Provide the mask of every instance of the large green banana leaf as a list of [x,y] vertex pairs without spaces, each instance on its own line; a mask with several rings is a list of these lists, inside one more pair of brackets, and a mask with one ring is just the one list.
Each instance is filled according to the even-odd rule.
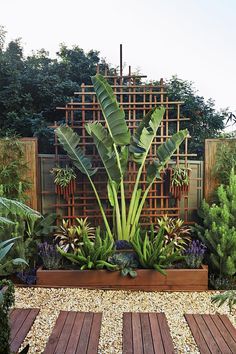
[[125,115],[123,109],[120,108],[112,89],[108,83],[103,77],[102,75],[98,74],[91,78],[94,86],[95,91],[103,113],[109,132],[114,143],[120,146],[127,145],[130,143],[130,133],[127,126],[125,119]]
[[132,138],[131,143],[129,147],[129,151],[131,152],[133,160],[141,165],[147,154],[156,135],[159,126],[162,120],[165,110],[163,107],[159,107],[150,111],[143,119],[139,125]]
[[56,129],[56,132],[60,143],[63,147],[74,164],[82,173],[88,175],[86,176],[91,176],[96,173],[97,169],[93,168],[90,159],[84,156],[84,154],[82,150],[78,145],[80,141],[80,138],[77,133],[74,132],[70,127],[66,126],[60,126],[60,127]]
[[119,183],[121,178],[121,174],[117,164],[117,160],[115,154],[113,144],[113,142],[106,128],[103,127],[101,123],[93,122],[94,123],[89,123],[86,125],[86,129],[89,135],[93,137],[94,142],[97,148],[99,154],[106,170],[109,179],[114,181],[118,184]]
[[[39,218],[42,217],[40,213],[21,202],[20,201],[8,199],[9,198],[0,197],[0,215],[7,218],[9,214],[12,215],[17,215],[24,218],[28,220],[35,221]],[[4,218],[1,218],[0,223],[4,222]],[[9,221],[5,220],[5,223],[12,223]]]
[[148,166],[147,171],[147,182],[148,184],[152,182],[152,181],[155,177],[159,178],[161,170],[164,168],[166,164],[177,149],[187,136],[188,134],[188,130],[186,129],[180,131],[176,133],[164,143],[160,146],[158,147],[157,151],[157,155],[158,159],[155,160]]

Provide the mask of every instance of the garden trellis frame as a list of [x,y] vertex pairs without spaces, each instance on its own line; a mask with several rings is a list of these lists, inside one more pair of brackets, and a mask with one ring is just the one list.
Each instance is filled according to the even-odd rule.
[[[123,74],[122,49],[122,45],[120,48],[120,68],[119,73],[115,72],[111,75],[107,69],[102,73],[111,85],[116,95],[118,101],[125,112],[128,126],[132,134],[143,117],[153,108],[161,105],[165,107],[165,115],[149,154],[149,158],[156,155],[157,147],[175,132],[180,131],[185,123],[191,119],[188,117],[182,117],[180,112],[182,101],[169,101],[163,80],[162,78],[158,84],[143,84],[141,81],[147,76],[132,74],[130,65],[127,76]],[[81,137],[80,145],[88,157],[92,157],[93,165],[98,167],[98,171],[93,177],[95,184],[100,196],[108,217],[112,218],[112,209],[108,202],[107,193],[107,185],[106,174],[91,138],[87,133],[85,127],[86,122],[91,121],[98,121],[104,124],[104,119],[92,85],[88,85],[82,84],[79,92],[75,92],[75,97],[63,107],[56,107],[65,112],[65,120],[66,124],[73,128]],[[156,223],[156,218],[164,214],[180,217],[180,213],[186,222],[191,222],[190,217],[192,209],[189,205],[189,196],[185,194],[182,201],[174,200],[169,194],[167,174],[164,174],[162,180],[157,180],[152,187],[150,191],[145,205],[143,209],[141,220],[142,224]],[[96,198],[89,183],[86,176],[77,171],[77,183],[76,192],[66,200],[58,194],[56,203],[53,206],[58,215],[62,213],[64,218],[69,218],[73,221],[76,217],[87,217],[95,224],[102,224],[102,218],[97,203]],[[178,148],[169,165],[175,164],[188,167],[188,158],[197,156],[188,152],[188,141],[190,137],[188,136],[183,143],[182,147]],[[129,169],[125,180],[127,200],[131,197],[131,193],[135,182],[137,167],[134,162],[129,162]],[[63,166],[70,163],[58,143],[57,137],[55,133],[55,165]],[[142,188],[145,188],[145,180],[146,174],[144,169],[141,181]],[[59,126],[56,121],[52,127],[54,130]],[[198,189],[201,178],[196,176]],[[96,72],[100,73],[100,68],[98,64]]]

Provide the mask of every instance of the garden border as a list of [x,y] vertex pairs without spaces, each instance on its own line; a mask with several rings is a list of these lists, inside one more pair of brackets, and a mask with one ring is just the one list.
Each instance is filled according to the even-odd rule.
[[136,269],[137,277],[133,278],[129,276],[124,277],[120,275],[120,271],[94,270],[45,270],[41,268],[38,269],[36,275],[37,277],[36,286],[55,287],[73,287],[93,289],[127,290],[142,291],[203,291],[208,290],[208,266],[204,265],[199,269],[166,269],[166,275],[163,275],[157,271],[152,269]]

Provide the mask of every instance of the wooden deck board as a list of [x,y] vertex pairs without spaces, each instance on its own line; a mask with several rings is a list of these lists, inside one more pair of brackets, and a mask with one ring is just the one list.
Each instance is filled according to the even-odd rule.
[[174,348],[167,321],[165,315],[161,313],[123,313],[123,354],[174,354]]
[[59,315],[51,335],[44,351],[44,354],[96,354],[98,350],[99,337],[100,333],[102,313],[87,313],[71,311],[61,311]]
[[222,315],[190,314],[185,314],[185,317],[194,338],[201,354],[236,354],[236,330],[231,323],[226,315]]
[[11,331],[10,342],[10,347],[12,352],[17,352],[22,344],[30,329],[35,320],[35,319],[39,312],[39,309],[13,309],[10,315],[10,321],[9,319]]

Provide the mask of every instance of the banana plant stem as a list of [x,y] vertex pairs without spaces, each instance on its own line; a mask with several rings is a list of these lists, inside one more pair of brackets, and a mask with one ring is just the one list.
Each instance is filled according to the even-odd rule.
[[106,229],[108,233],[111,237],[113,237],[108,221],[106,217],[106,214],[105,213],[100,199],[95,186],[90,176],[88,175],[87,175],[94,192],[100,209],[104,222]]
[[136,231],[138,223],[143,207],[148,194],[150,189],[153,184],[155,180],[155,178],[154,178],[149,185],[145,191],[143,195],[140,203],[135,216],[133,224],[131,229],[130,236],[129,234],[131,240]]

